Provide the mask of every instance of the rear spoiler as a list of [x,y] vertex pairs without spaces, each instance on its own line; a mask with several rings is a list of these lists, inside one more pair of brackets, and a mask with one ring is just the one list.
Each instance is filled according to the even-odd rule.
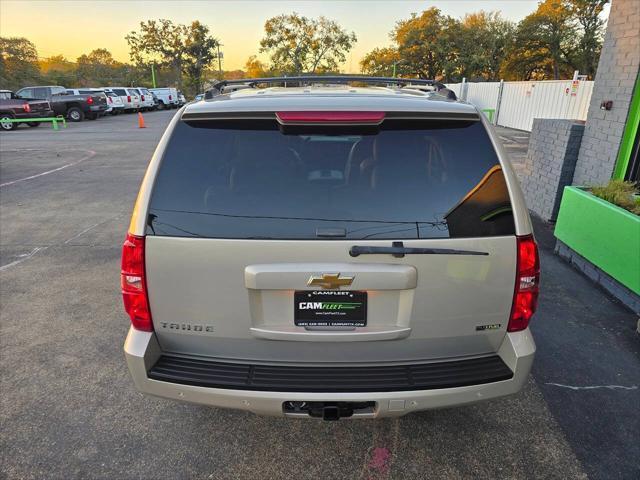
[[[287,122],[285,112],[290,118],[292,113],[298,113],[302,115],[317,114],[322,112],[316,111],[311,112],[305,111],[295,112],[291,111],[283,112],[266,111],[246,112],[187,112],[183,113],[181,119],[184,121],[215,121],[250,120],[270,120],[277,121],[282,124],[295,122]],[[416,111],[404,112],[392,111],[390,112],[385,112],[382,118],[377,122],[378,124],[387,119],[392,120],[448,120],[471,121],[479,121],[481,117],[475,112],[464,113],[458,112],[426,112]],[[355,113],[351,111],[338,112],[332,110],[327,114],[346,113]],[[322,123],[342,123],[326,121]],[[366,111],[358,111],[358,113],[366,113]],[[348,123],[358,123],[360,122],[354,121]],[[378,111],[369,113],[380,113]],[[286,119],[283,121],[283,115]]]

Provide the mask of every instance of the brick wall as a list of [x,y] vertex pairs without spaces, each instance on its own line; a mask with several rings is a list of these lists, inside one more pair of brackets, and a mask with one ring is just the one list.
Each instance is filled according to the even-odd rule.
[[[604,184],[610,179],[613,172],[625,125],[636,79],[640,66],[640,0],[613,0],[607,26],[602,53],[600,57],[585,130],[573,180],[573,185],[587,185]],[[613,107],[611,111],[600,110],[600,103],[607,100],[613,101]]]
[[556,219],[564,186],[571,185],[585,125],[572,120],[550,119],[534,119],[527,155],[521,175],[521,183],[527,204],[530,210],[547,222]]

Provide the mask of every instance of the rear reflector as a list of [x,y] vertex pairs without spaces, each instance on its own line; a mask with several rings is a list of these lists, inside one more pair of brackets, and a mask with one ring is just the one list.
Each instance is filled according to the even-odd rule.
[[143,95],[141,95],[141,101],[145,101],[145,96]]
[[276,117],[281,124],[315,124],[320,123],[343,124],[380,124],[384,119],[386,113],[377,111],[288,111],[286,112],[276,112]]
[[127,102],[130,103],[131,103],[131,97],[129,94],[127,97]]
[[144,331],[153,331],[153,325],[148,300],[145,276],[145,238],[128,234],[123,244],[121,270],[121,288],[125,310],[130,317],[132,325],[136,329]]
[[517,237],[517,270],[514,296],[511,314],[508,326],[508,332],[520,331],[526,329],[532,316],[536,310],[537,306],[539,291],[539,278],[540,272],[538,248],[532,235],[523,236]]
[[28,103],[24,103],[22,107],[24,111],[24,112],[28,113],[31,112],[31,108],[29,104]]

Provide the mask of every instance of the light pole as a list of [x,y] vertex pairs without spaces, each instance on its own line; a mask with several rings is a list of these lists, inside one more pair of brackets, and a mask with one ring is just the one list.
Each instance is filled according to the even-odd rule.
[[220,80],[224,79],[223,78],[222,63],[222,59],[223,51],[221,54],[220,49],[220,47],[225,45],[218,42],[217,47],[217,53],[219,70]]

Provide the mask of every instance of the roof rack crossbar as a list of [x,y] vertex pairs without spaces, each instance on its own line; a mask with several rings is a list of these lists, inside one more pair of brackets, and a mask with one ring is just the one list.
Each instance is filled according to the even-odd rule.
[[222,80],[213,84],[210,90],[216,90],[220,91],[224,86],[241,84],[254,87],[259,84],[288,83],[322,82],[323,83],[339,83],[360,82],[370,84],[392,84],[405,86],[408,85],[424,85],[433,86],[437,89],[442,89],[447,87],[440,82],[434,80],[413,78],[380,77],[361,75],[302,75],[298,76],[293,76],[271,77],[244,79]]

